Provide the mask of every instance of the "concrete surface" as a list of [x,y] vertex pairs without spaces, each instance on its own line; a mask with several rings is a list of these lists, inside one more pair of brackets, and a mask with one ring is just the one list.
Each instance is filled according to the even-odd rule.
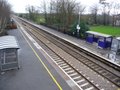
[[[0,78],[0,90],[59,90],[58,86],[54,83],[50,76],[43,66],[35,55],[32,50],[27,43],[21,34],[18,29],[14,30],[10,30],[8,33],[11,35],[17,36],[16,37],[19,43],[20,47],[18,58],[19,60],[20,69],[18,70],[12,70],[4,72],[1,73]],[[71,90],[71,89],[65,81],[56,71],[47,61],[45,57],[33,46],[36,51],[40,57],[49,69],[55,78],[62,88],[64,90]]]

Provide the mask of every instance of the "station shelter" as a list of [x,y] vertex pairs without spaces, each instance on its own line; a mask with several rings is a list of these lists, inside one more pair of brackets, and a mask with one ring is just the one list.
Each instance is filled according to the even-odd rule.
[[86,42],[92,43],[96,42],[98,45],[98,47],[103,48],[111,48],[112,41],[113,37],[110,35],[100,33],[92,31],[86,31],[87,37],[86,38]]
[[16,39],[14,36],[1,36],[0,39],[0,71],[3,71],[12,69],[19,68],[18,61],[18,51],[19,47]]

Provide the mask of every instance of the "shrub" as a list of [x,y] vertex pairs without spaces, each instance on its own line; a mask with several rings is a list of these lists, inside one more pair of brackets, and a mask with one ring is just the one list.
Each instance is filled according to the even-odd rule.
[[[83,22],[80,22],[80,26],[79,24],[80,28],[79,35],[80,38],[85,38],[86,36],[85,32],[89,30],[89,28],[87,24]],[[77,36],[77,30],[76,25],[77,27],[77,22],[76,22],[71,26],[71,30],[70,30],[73,36]]]

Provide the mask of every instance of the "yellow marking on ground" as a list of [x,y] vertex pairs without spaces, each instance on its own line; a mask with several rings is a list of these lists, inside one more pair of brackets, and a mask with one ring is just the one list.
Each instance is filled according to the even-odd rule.
[[56,85],[58,86],[59,90],[62,90],[62,88],[55,78],[47,67],[41,59],[37,53],[31,45],[25,36],[22,31],[20,31],[22,35],[28,44],[31,48],[34,53],[39,60],[47,71],[50,76]]

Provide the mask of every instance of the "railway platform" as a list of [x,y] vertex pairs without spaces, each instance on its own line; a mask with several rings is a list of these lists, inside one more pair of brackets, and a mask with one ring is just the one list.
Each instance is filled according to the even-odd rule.
[[[46,58],[43,54],[43,52],[41,52],[34,46],[32,42],[30,42],[27,38],[21,31],[22,30],[14,29],[16,30],[11,30],[7,33],[10,35],[12,35],[16,37],[18,41],[20,48],[18,52],[18,59],[20,67],[20,68],[18,71],[17,69],[3,72],[1,72],[0,77],[0,90],[72,90],[72,89],[69,85],[57,71],[59,71],[60,70],[55,70],[51,64],[50,64],[48,60],[45,59],[49,59],[51,58]],[[65,79],[69,81],[67,78]],[[76,90],[78,89],[73,89]]]
[[[63,39],[71,43],[73,43],[73,44],[78,46],[86,50],[98,55],[99,56],[106,59],[107,61],[111,62],[120,66],[120,55],[116,55],[109,49],[105,49],[99,48],[97,47],[97,43],[95,43],[91,44],[86,42],[85,40],[79,39],[75,37],[70,36],[66,34],[64,34],[56,30],[54,30],[50,28],[46,27],[42,25],[38,25],[34,24],[36,26],[42,29],[43,30],[44,30],[50,33]],[[114,40],[113,38],[113,41],[115,44]]]

